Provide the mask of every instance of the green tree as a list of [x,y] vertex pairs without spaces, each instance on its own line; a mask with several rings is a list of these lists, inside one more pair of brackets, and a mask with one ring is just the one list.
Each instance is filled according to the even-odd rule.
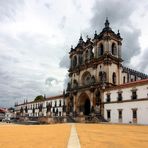
[[35,101],[43,101],[44,99],[45,98],[41,95],[37,96],[34,100]]

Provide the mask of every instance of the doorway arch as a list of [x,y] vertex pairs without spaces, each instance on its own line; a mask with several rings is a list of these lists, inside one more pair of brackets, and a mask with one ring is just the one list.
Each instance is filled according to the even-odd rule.
[[82,111],[84,115],[89,115],[91,110],[91,103],[89,98],[87,94],[86,93],[82,93],[79,97],[79,110],[81,113]]

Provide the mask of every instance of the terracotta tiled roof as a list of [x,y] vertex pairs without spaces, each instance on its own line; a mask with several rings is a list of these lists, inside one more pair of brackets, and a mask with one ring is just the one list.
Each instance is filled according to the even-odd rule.
[[45,101],[58,99],[63,97],[63,95],[59,95],[55,96],[48,97],[44,100],[40,101],[32,101],[20,104],[16,105],[17,106],[25,105],[35,103],[44,102]]
[[139,85],[147,84],[148,86],[148,79],[144,79],[135,81],[127,83],[126,83],[112,87],[107,89],[107,90],[111,90],[123,88],[131,87]]
[[1,108],[0,109],[0,113],[5,113],[7,111]]
[[46,100],[51,100],[56,99],[63,98],[63,95],[59,95],[55,96],[47,97]]

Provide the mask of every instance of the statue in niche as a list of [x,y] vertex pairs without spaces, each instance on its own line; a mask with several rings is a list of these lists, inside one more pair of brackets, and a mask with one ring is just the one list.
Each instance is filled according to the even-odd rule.
[[69,81],[67,85],[67,90],[70,90],[71,88],[71,83]]
[[93,59],[94,58],[94,54],[91,49],[90,55],[90,59]]
[[96,81],[94,76],[92,76],[91,79],[91,84],[94,84]]

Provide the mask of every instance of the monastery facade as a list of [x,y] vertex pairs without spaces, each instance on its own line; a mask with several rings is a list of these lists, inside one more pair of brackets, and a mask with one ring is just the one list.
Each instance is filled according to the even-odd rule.
[[[148,123],[148,119],[145,115],[148,110],[148,76],[142,73],[131,69],[126,67],[121,63],[123,62],[122,55],[122,39],[119,32],[115,33],[111,28],[108,20],[106,20],[105,25],[102,31],[98,34],[95,32],[93,39],[88,38],[85,42],[81,36],[77,45],[74,49],[73,46],[69,54],[70,60],[69,76],[70,82],[68,83],[67,92],[69,96],[67,103],[68,112],[73,112],[77,115],[83,115],[88,116],[93,112],[98,115],[97,118],[103,117],[110,122],[117,122],[118,114],[122,115],[123,110],[123,116],[125,115],[124,119],[119,122],[130,123],[136,122],[141,123]],[[127,117],[131,116],[133,109],[133,115],[135,119]],[[138,111],[138,116],[146,119],[137,119],[137,113]],[[137,108],[143,108],[143,111],[137,110]],[[119,89],[121,86],[124,86],[123,89]],[[108,100],[110,96],[110,102]],[[143,84],[143,79],[145,79]]]
[[[88,119],[98,119],[98,121],[105,121],[115,123],[129,123],[148,124],[148,115],[147,117],[148,109],[148,75],[128,68],[123,65],[122,52],[122,39],[119,32],[115,33],[111,28],[108,19],[106,19],[104,27],[100,33],[95,32],[93,39],[88,38],[84,41],[81,35],[79,41],[75,48],[71,47],[69,54],[70,61],[69,74],[69,83],[67,84],[67,88],[66,93],[63,94],[61,104],[62,108],[57,111],[57,116],[62,116],[64,115],[71,116],[75,122],[84,121],[88,118],[85,117],[91,117]],[[47,99],[41,102],[42,106],[42,110],[37,107],[36,111],[33,111],[32,103],[33,105],[37,102],[32,102],[24,104],[17,105],[16,108],[19,112],[21,108],[25,109],[26,105],[31,110],[26,112],[28,112],[30,116],[42,116],[55,115],[54,107],[54,103],[50,104],[50,109],[48,108],[48,104],[49,100],[53,100],[53,102],[57,99],[56,96],[51,99]]]

